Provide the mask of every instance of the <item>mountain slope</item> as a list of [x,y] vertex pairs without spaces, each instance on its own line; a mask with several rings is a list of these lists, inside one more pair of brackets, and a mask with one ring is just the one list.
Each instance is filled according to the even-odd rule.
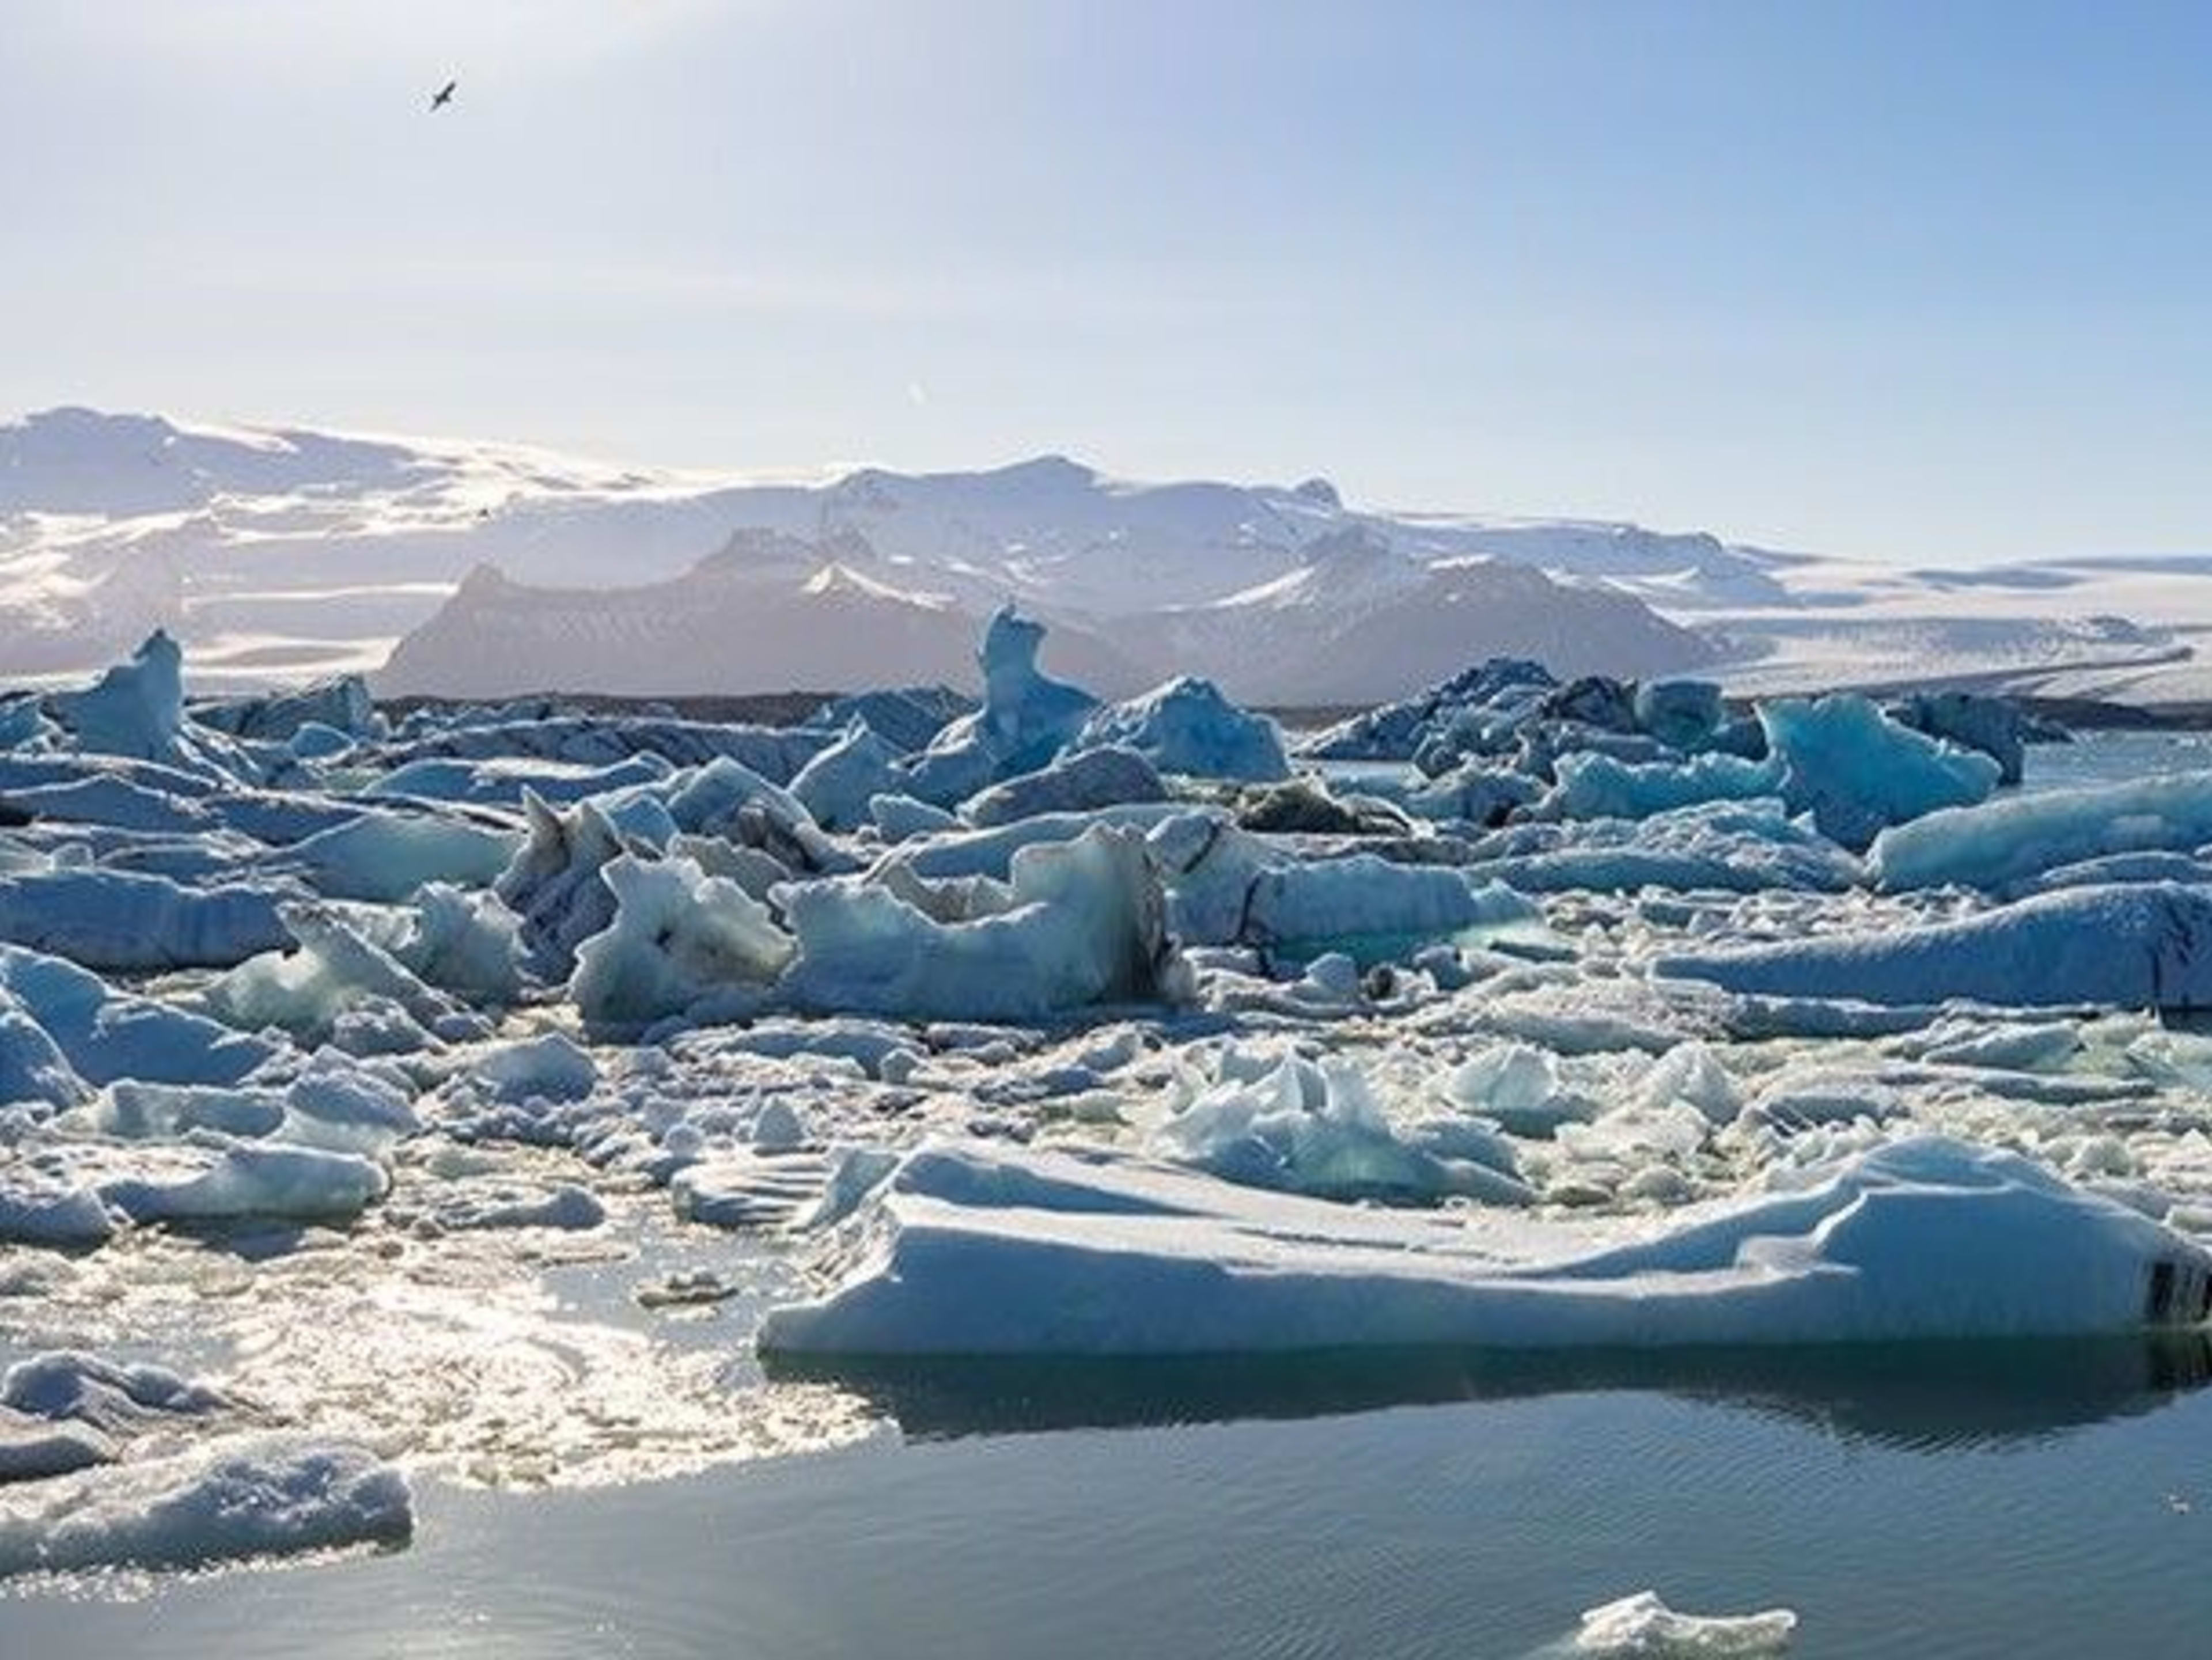
[[[669,690],[722,690],[802,666],[845,679],[854,629],[883,629],[902,665],[943,664],[951,637],[1009,599],[1054,624],[1068,651],[1094,652],[1093,684],[1188,668],[1266,701],[1358,701],[1407,691],[1492,649],[1547,655],[1560,672],[1705,672],[1747,692],[1921,678],[2031,687],[2058,674],[2142,698],[2212,699],[2212,672],[2194,645],[2212,624],[2212,558],[2045,561],[1979,570],[1918,569],[1757,549],[1627,524],[1359,510],[1320,478],[1293,485],[1121,480],[1057,455],[977,471],[902,474],[875,467],[793,483],[590,463],[509,445],[189,425],[157,417],[58,409],[0,426],[0,680],[83,676],[161,624],[184,642],[197,689],[248,689],[337,671],[374,672],[410,634],[397,672],[488,684],[494,660],[467,663],[459,619],[507,634],[505,669],[542,675],[556,651],[567,674],[669,679]],[[762,617],[719,626],[746,652],[716,651],[691,614],[728,612],[730,591],[702,562],[758,557],[748,530],[787,538],[803,562],[748,601]],[[682,654],[622,642],[625,627],[684,643]],[[812,599],[787,593],[828,563],[840,568]],[[497,570],[514,593],[479,581],[456,601],[465,578],[483,567]],[[584,593],[657,587],[604,608]]]

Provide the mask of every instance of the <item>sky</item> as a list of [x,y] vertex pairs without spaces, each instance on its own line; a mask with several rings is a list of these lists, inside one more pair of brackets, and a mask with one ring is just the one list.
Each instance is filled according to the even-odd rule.
[[781,472],[843,463],[962,469],[1057,451],[1127,477],[1284,481],[1325,474],[1357,505],[1626,519],[1781,548],[1920,562],[2212,549],[2212,5],[1999,0],[0,0],[0,416],[68,403],[191,417],[522,440],[612,459]]

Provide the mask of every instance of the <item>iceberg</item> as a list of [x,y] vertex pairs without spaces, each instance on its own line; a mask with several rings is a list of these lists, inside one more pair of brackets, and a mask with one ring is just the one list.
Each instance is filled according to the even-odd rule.
[[982,708],[948,722],[924,750],[902,763],[902,791],[933,804],[951,806],[994,781],[1044,765],[1078,730],[1098,702],[1091,694],[1042,674],[1035,662],[1046,630],[1006,605],[994,613],[988,624],[977,658],[986,689]]
[[361,1447],[293,1436],[234,1438],[169,1456],[93,1468],[31,1485],[0,1489],[0,1578],[118,1567],[185,1570],[256,1558],[370,1545],[391,1548],[406,1543],[413,1526],[412,1494],[402,1472]]
[[833,831],[850,831],[870,821],[872,800],[896,789],[896,764],[903,752],[877,733],[864,719],[856,716],[838,740],[812,757],[792,781],[790,792],[822,828]]
[[367,1007],[396,1016],[395,1041],[378,1046],[408,1049],[427,1046],[434,1039],[459,1039],[480,1034],[483,1022],[462,1002],[428,984],[339,911],[318,902],[286,903],[279,912],[294,949],[251,958],[204,988],[198,996],[202,1007],[225,1023],[250,1031],[274,1026],[309,1044],[332,1040],[343,1032],[347,1014]]
[[241,757],[216,733],[199,738],[188,730],[183,699],[181,648],[164,631],[158,629],[141,644],[130,661],[111,666],[94,686],[80,692],[56,694],[50,701],[51,712],[82,751],[166,763],[210,775],[258,781],[258,769],[241,764]]
[[2066,889],[1954,921],[1911,927],[1659,956],[1650,965],[1658,976],[1708,981],[1738,993],[1911,1005],[1967,1000],[1989,1005],[2025,1006],[2093,1003],[2125,1008],[2188,1009],[2212,1006],[2212,890],[2152,884]]
[[1818,698],[1781,700],[1759,705],[1758,714],[1771,754],[1782,763],[1784,798],[1793,812],[1810,812],[1822,833],[1855,851],[1863,851],[1882,830],[1942,808],[1969,806],[1989,797],[2002,773],[1997,763],[1982,753],[1930,738],[1892,721],[1869,700],[1855,694],[1836,694]]
[[1875,842],[1868,857],[1869,871],[1881,888],[1892,892],[1954,885],[1999,892],[2057,868],[2112,856],[2161,851],[2191,852],[2212,843],[2212,771],[2134,780],[2106,786],[2053,790],[1946,809],[1884,831]]
[[[1455,867],[1396,864],[1364,852],[1339,860],[1263,867],[1250,878],[1241,896],[1237,928],[1229,938],[1275,952],[1304,957],[1337,948],[1364,960],[1392,958],[1415,944],[1476,929],[1540,923],[1540,911],[1532,901],[1498,884],[1479,882]],[[1176,881],[1177,915],[1195,921],[1195,908],[1184,900],[1188,876]],[[1194,936],[1220,942],[1215,928],[1207,927]]]
[[821,1012],[860,1012],[948,1019],[1026,1020],[1103,1004],[1177,999],[1182,993],[1160,888],[1140,834],[1099,824],[1068,842],[1025,846],[1013,854],[1006,909],[967,921],[941,921],[883,884],[792,883],[774,894],[797,938],[798,950],[781,989],[795,1006]]
[[372,809],[292,843],[272,864],[274,870],[298,872],[316,891],[330,897],[380,903],[402,902],[427,883],[441,882],[476,888],[490,885],[507,866],[520,839],[514,831],[454,818]]
[[236,884],[197,890],[162,877],[115,871],[64,870],[0,878],[0,939],[96,970],[145,972],[188,967],[227,967],[286,943],[289,938],[279,915],[281,891]]
[[271,1044],[187,1010],[111,987],[99,976],[70,962],[16,947],[0,946],[0,991],[12,997],[58,1049],[77,1076],[95,1087],[126,1077],[181,1084],[234,1085],[277,1053]]
[[135,1223],[214,1223],[264,1218],[301,1221],[349,1221],[387,1192],[391,1179],[379,1163],[360,1155],[288,1143],[241,1140],[204,1132],[192,1145],[210,1155],[202,1169],[182,1177],[119,1178],[100,1187],[101,1200]]
[[572,971],[577,948],[583,940],[603,931],[614,918],[615,893],[601,878],[604,868],[617,858],[637,850],[596,805],[586,800],[562,812],[527,793],[524,799],[527,828],[526,839],[493,884],[494,895],[520,918],[520,936],[527,966],[543,979],[562,980]]
[[1102,1152],[1038,1152],[987,1144],[929,1143],[908,1154],[854,1215],[822,1238],[813,1264],[823,1294],[772,1310],[758,1340],[764,1353],[868,1355],[1199,1353],[1452,1344],[1507,1348],[1654,1347],[2123,1333],[2202,1321],[2212,1302],[2212,1256],[2195,1242],[2018,1156],[1924,1136],[1844,1159],[1791,1189],[1678,1208],[1662,1225],[1557,1223],[1503,1211],[1388,1213],[1226,1185],[1205,1177]]
[[1745,1615],[1700,1615],[1680,1613],[1668,1607],[1656,1592],[1645,1590],[1583,1612],[1575,1636],[1559,1653],[1606,1657],[1656,1657],[1659,1660],[1723,1660],[1727,1657],[1772,1657],[1787,1651],[1797,1623],[1796,1612],[1782,1608]]
[[1237,708],[1209,680],[1183,675],[1131,700],[1097,709],[1068,745],[1072,753],[1115,746],[1137,752],[1162,773],[1271,783],[1291,776],[1279,730],[1273,721]]
[[1688,760],[1631,763],[1599,752],[1587,751],[1560,757],[1555,766],[1556,783],[1533,810],[1535,817],[1571,819],[1616,818],[1638,819],[1698,804],[1780,796],[1783,792],[1785,769],[1778,757],[1757,763],[1720,753],[1699,755]]
[[729,879],[710,876],[689,859],[644,861],[627,853],[605,864],[599,875],[613,896],[614,909],[609,927],[580,944],[567,990],[589,1030],[605,1032],[633,1032],[689,1010],[714,994],[763,994],[793,956],[793,942],[763,905]]
[[91,1092],[52,1037],[10,991],[0,988],[0,1106],[21,1103],[39,1103],[53,1109],[76,1105]]
[[1540,663],[1494,657],[1402,702],[1383,705],[1329,728],[1304,746],[1304,752],[1315,759],[1411,761],[1431,745],[1450,751],[1449,761],[1440,756],[1422,769],[1432,775],[1449,769],[1468,754],[1483,753],[1534,713],[1559,683]]
[[1043,815],[1091,812],[1108,806],[1165,800],[1167,791],[1154,765],[1133,749],[1109,746],[1083,750],[1061,757],[1040,769],[1022,774],[978,792],[963,806],[963,817],[979,828],[992,828]]

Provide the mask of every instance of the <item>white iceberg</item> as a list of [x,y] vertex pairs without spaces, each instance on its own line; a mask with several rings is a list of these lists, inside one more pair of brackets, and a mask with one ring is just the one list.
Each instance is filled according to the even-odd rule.
[[1271,783],[1291,775],[1279,730],[1273,721],[1237,707],[1210,680],[1182,675],[1130,700],[1101,708],[1090,715],[1068,746],[1073,753],[1110,746],[1134,751],[1163,773]]
[[942,921],[887,885],[839,883],[795,884],[776,891],[799,946],[782,989],[795,1006],[825,1012],[860,1012],[951,1019],[1031,1019],[1105,1003],[1151,1000],[1183,994],[1166,927],[1162,892],[1139,835],[1102,824],[1066,842],[1026,847],[1015,853],[1006,909],[969,920]]
[[854,1354],[1167,1353],[1453,1344],[1518,1348],[1805,1343],[2120,1333],[2203,1320],[2212,1300],[2212,1256],[2198,1244],[2110,1200],[2078,1189],[2021,1157],[1929,1137],[1894,1143],[1835,1165],[1798,1189],[1685,1207],[1659,1222],[1553,1223],[1500,1211],[1385,1213],[1249,1189],[1119,1156],[935,1143],[917,1150],[821,1248],[822,1297],[772,1310],[759,1338],[763,1350]]
[[114,1567],[184,1571],[261,1557],[367,1545],[396,1547],[408,1541],[413,1526],[412,1494],[401,1471],[362,1448],[293,1436],[229,1439],[174,1456],[98,1468],[0,1492],[0,1578],[37,1572],[60,1573]]
[[0,878],[0,939],[93,969],[143,972],[193,966],[227,967],[284,944],[289,938],[279,916],[281,891],[236,884],[198,890],[161,877],[101,870],[66,871]]
[[759,996],[772,984],[793,955],[793,942],[764,907],[732,880],[708,875],[689,859],[645,861],[625,853],[599,872],[615,900],[611,923],[578,946],[568,989],[588,1029],[632,1032],[684,1012],[715,994]]
[[1950,921],[1657,956],[1651,966],[1656,976],[1711,982],[1735,992],[1897,1005],[1936,1004],[1955,999],[2014,1007],[2092,1003],[2124,1008],[2192,1009],[2212,1005],[2212,890],[2155,883],[2063,890]]
[[2056,868],[2113,855],[2160,851],[2190,852],[2212,843],[2212,771],[2127,781],[2106,786],[2051,790],[1937,812],[1881,833],[1868,854],[1869,869],[1882,889],[1893,891],[1955,885],[1998,891]]
[[1798,1621],[1795,1611],[1779,1608],[1745,1615],[1700,1615],[1680,1613],[1667,1606],[1656,1592],[1645,1590],[1583,1612],[1576,1634],[1562,1652],[1602,1657],[1652,1657],[1656,1660],[1722,1660],[1725,1657],[1771,1657],[1787,1651]]

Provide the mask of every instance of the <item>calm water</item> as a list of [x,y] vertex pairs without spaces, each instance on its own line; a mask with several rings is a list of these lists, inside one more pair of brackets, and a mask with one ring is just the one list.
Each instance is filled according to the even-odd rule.
[[645,1487],[528,1498],[426,1487],[417,1541],[406,1554],[173,1584],[143,1602],[0,1601],[0,1655],[50,1657],[126,1654],[523,1656],[1522,1656],[1562,1635],[1583,1608],[1650,1585],[1680,1607],[1720,1612],[1786,1603],[1803,1616],[1796,1653],[1812,1657],[2199,1654],[2212,1616],[2212,1403],[2203,1349],[2103,1344],[1546,1363],[1386,1355],[1352,1364],[1131,1366],[1101,1378],[1064,1371],[945,1371],[883,1398],[908,1419],[908,1438]]

